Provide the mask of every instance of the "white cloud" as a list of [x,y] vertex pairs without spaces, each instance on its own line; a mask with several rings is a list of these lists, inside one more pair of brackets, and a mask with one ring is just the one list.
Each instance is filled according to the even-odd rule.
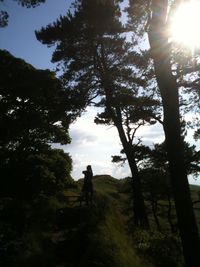
[[92,165],[94,174],[108,174],[113,176],[117,178],[121,178],[129,175],[126,167],[126,171],[122,171],[122,168],[118,167],[111,162],[111,155],[115,155],[120,153],[121,148],[120,141],[118,136],[117,131],[114,127],[98,125],[94,124],[94,119],[97,112],[94,108],[88,108],[88,111],[82,117],[77,119],[76,123],[72,124],[70,128],[70,135],[72,139],[71,145],[63,146],[61,147],[72,156],[73,162],[73,170],[72,175],[74,179],[82,178],[82,172],[88,164]]
[[200,177],[196,178],[194,178],[191,174],[188,178],[189,183],[195,185],[200,185]]
[[[122,167],[118,165],[111,162],[111,155],[119,155],[122,148],[118,134],[116,128],[108,126],[98,125],[94,124],[94,119],[97,112],[94,108],[88,108],[88,110],[82,117],[77,119],[76,123],[72,124],[70,128],[70,135],[72,139],[71,145],[63,146],[61,147],[72,156],[73,162],[73,168],[72,177],[76,180],[83,177],[82,171],[85,170],[86,166],[90,164],[93,169],[94,175],[101,174],[108,174],[116,178],[122,178],[130,176],[130,170],[128,164],[126,164]],[[144,144],[152,147],[154,143],[159,143],[164,141],[164,134],[163,130],[162,125],[158,124],[151,126],[141,127],[137,133],[137,136],[141,138]],[[195,182],[190,179],[190,182]],[[190,137],[191,139],[191,132]]]
[[[73,162],[73,170],[72,175],[74,179],[78,179],[82,176],[82,172],[88,164],[92,165],[93,170],[95,174],[108,174],[116,178],[122,178],[130,176],[130,172],[128,164],[126,164],[122,167],[111,162],[111,155],[119,155],[122,148],[118,134],[116,128],[110,126],[96,125],[94,122],[94,118],[99,110],[89,107],[86,113],[73,124],[71,125],[70,130],[70,134],[72,141],[70,145],[65,146],[61,147],[72,156]],[[138,136],[142,138],[142,139],[146,145],[151,145],[156,142],[163,141],[163,133],[161,127],[157,125],[153,127],[142,127],[138,132]]]
[[93,145],[98,138],[96,135],[85,130],[80,128],[75,127],[70,130],[70,135],[72,139],[72,144],[71,142],[70,147],[74,147],[78,146],[80,147],[88,145],[89,146]]
[[[94,174],[108,174],[113,176],[117,178],[120,178],[127,176],[126,173],[121,172],[116,170],[119,168],[114,165],[111,161],[111,155],[115,155],[120,153],[121,147],[119,138],[116,130],[114,127],[98,125],[94,124],[94,119],[97,112],[96,112],[94,108],[88,108],[88,112],[83,115],[82,117],[77,119],[76,123],[72,124],[70,128],[71,144],[62,146],[61,147],[65,152],[67,152],[72,156],[73,162],[73,169],[72,176],[74,179],[78,179],[82,176],[82,172],[89,163],[93,167]],[[54,147],[60,147],[60,145],[54,145]]]
[[142,139],[143,143],[147,145],[152,146],[152,144],[159,143],[163,142],[165,137],[164,136],[163,126],[159,123],[155,123],[157,124],[150,126],[146,126],[140,127],[137,133],[137,136]]

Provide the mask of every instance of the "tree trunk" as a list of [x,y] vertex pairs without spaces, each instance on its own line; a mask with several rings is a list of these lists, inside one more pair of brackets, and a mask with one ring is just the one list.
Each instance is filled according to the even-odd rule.
[[[122,116],[120,107],[116,107],[112,106],[113,98],[113,83],[110,77],[109,73],[109,69],[107,66],[105,53],[104,49],[104,45],[102,43],[101,50],[101,57],[98,56],[98,53],[96,53],[96,57],[98,58],[99,62],[100,75],[101,77],[103,87],[105,91],[106,101],[106,106],[118,131],[119,136],[126,155],[128,160],[129,166],[131,170],[133,184],[133,199],[134,205],[133,209],[134,213],[134,221],[136,226],[140,226],[147,229],[149,228],[149,224],[146,212],[143,195],[142,196],[141,184],[138,170],[134,155],[133,150],[132,144],[128,143],[123,127],[122,120]],[[115,112],[112,110],[115,109]]]
[[152,212],[154,217],[154,218],[157,228],[158,231],[161,232],[161,228],[159,220],[157,214],[157,203],[158,205],[156,198],[155,200],[152,196],[151,201]]
[[198,235],[198,231],[193,210],[190,192],[184,160],[183,145],[181,137],[181,132],[180,123],[178,86],[172,73],[170,61],[170,49],[166,33],[166,24],[168,1],[166,0],[152,0],[152,16],[149,33],[149,39],[151,50],[151,54],[154,61],[155,74],[162,98],[164,114],[164,129],[166,141],[166,145],[169,163],[171,178],[177,216],[179,229],[182,242],[183,250],[185,261],[187,267],[195,267],[200,266],[200,260],[199,256],[200,250],[200,243]]
[[168,209],[167,214],[168,220],[171,230],[171,232],[172,234],[177,232],[177,225],[173,223],[172,218],[172,206],[171,201],[170,194],[167,194],[168,204]]
[[149,228],[149,224],[145,206],[144,199],[142,194],[141,183],[137,165],[136,163],[133,149],[132,144],[129,144],[126,137],[120,118],[121,116],[120,110],[116,107],[117,113],[116,111],[117,116],[115,116],[114,121],[116,127],[126,155],[128,161],[132,176],[133,196],[133,203],[134,221],[135,225],[147,229]]

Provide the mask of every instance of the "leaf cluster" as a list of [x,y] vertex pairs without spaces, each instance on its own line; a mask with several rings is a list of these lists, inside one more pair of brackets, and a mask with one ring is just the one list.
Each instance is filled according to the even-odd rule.
[[144,60],[144,56],[133,50],[132,44],[128,42],[123,34],[127,31],[118,18],[119,6],[115,1],[76,1],[73,11],[68,11],[65,17],[60,17],[57,21],[36,32],[36,37],[44,44],[57,46],[53,54],[52,61],[58,63],[58,67],[63,71],[62,80],[63,84],[70,90],[76,92],[77,98],[89,104],[98,97],[102,97],[106,96],[106,91],[110,91],[110,96],[118,95],[123,90],[134,90],[134,87],[144,87],[147,81],[137,69],[143,67],[143,72],[147,65]]
[[1,148],[15,150],[18,148],[29,150],[35,149],[39,146],[48,142],[55,142],[68,143],[70,140],[67,132],[70,118],[66,114],[67,107],[65,99],[65,92],[63,91],[59,81],[55,77],[53,73],[47,70],[37,70],[22,60],[14,58],[13,56],[6,51],[0,51],[0,70],[1,74],[0,83],[0,109],[1,113],[0,118],[0,122],[3,126],[0,135],[0,144]]

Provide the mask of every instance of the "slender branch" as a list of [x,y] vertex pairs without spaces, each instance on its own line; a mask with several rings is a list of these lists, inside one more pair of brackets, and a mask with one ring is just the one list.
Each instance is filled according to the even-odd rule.
[[155,115],[153,114],[150,116],[161,124],[163,125],[163,121],[158,117]]
[[136,131],[140,128],[139,127],[143,125],[143,123],[139,123],[137,127],[134,128],[131,139],[133,143],[133,139],[135,138]]

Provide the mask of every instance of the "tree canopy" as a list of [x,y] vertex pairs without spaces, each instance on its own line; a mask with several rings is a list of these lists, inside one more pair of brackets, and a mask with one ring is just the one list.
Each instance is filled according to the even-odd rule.
[[[48,70],[38,70],[20,59],[13,57],[9,52],[0,50],[0,70],[1,74],[0,83],[0,108],[1,112],[0,119],[1,126],[0,141],[0,154],[1,162],[0,166],[2,175],[1,178],[1,194],[5,196],[11,194],[16,194],[21,192],[21,188],[25,186],[23,192],[28,196],[31,190],[47,190],[43,186],[39,189],[42,183],[48,183],[49,178],[55,185],[54,191],[59,183],[63,180],[63,174],[66,178],[70,176],[71,164],[71,159],[61,151],[53,151],[50,146],[53,142],[59,142],[65,144],[70,142],[68,131],[70,116],[67,115],[67,109],[65,93],[62,88],[58,80],[53,73]],[[63,173],[56,174],[58,166],[53,161],[54,158],[59,166],[59,157],[62,165],[61,169]],[[36,186],[31,188],[30,183],[40,183]],[[47,179],[47,182],[42,182],[43,179]],[[49,170],[45,169],[46,165]],[[52,164],[50,159],[52,157]]]

